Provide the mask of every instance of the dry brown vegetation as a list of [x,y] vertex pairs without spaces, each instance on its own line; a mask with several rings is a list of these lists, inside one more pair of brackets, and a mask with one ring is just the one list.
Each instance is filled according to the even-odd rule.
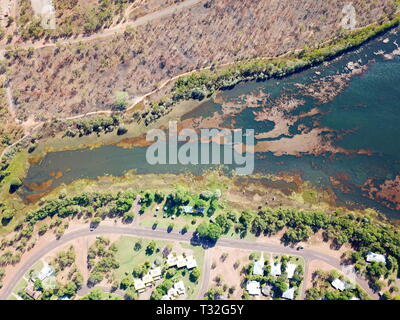
[[[11,71],[10,82],[19,113],[34,113],[40,118],[48,118],[52,115],[67,116],[109,107],[113,102],[115,90],[126,90],[131,98],[149,92],[166,79],[190,70],[207,66],[213,63],[225,63],[258,56],[275,56],[308,45],[313,45],[330,37],[340,31],[341,11],[346,1],[303,0],[293,1],[270,0],[262,1],[246,0],[242,1],[222,0],[220,1],[204,1],[190,8],[184,9],[170,16],[159,19],[140,27],[104,39],[66,46],[50,47],[35,50],[33,53],[15,51],[9,61]],[[378,2],[370,0],[359,0],[353,2],[358,14],[358,26],[363,26],[393,12],[392,0],[385,0]]]

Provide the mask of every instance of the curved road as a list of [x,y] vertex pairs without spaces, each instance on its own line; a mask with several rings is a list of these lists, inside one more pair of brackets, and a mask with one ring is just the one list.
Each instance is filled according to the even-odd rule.
[[[139,228],[135,226],[129,226],[125,227],[117,226],[100,226],[92,231],[86,228],[71,232],[63,236],[58,240],[55,239],[36,252],[14,273],[12,278],[1,291],[0,300],[4,300],[8,298],[14,288],[27,271],[28,272],[33,265],[50,251],[68,242],[77,238],[93,235],[113,234],[128,235],[139,237],[163,240],[190,242],[194,233],[181,234],[176,232],[167,233],[164,229],[153,230],[150,228]],[[340,270],[341,265],[338,260],[330,256],[318,252],[311,249],[306,249],[299,251],[293,248],[282,245],[251,242],[251,241],[222,238],[216,244],[216,246],[234,248],[255,251],[265,251],[273,253],[287,254],[301,256],[305,261],[305,268],[304,273],[306,278],[309,261],[317,259],[325,262]],[[207,288],[209,277],[209,262],[207,258],[207,251],[206,251],[204,275],[200,292],[200,294],[204,294]],[[369,288],[366,280],[361,278],[357,278],[358,284],[371,296],[375,298],[379,297]],[[302,298],[304,298],[305,287],[303,284]]]

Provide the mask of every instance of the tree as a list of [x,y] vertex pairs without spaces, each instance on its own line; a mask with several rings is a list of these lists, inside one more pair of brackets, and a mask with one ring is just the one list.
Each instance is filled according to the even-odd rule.
[[128,103],[129,96],[127,92],[120,91],[116,91],[115,93],[114,106],[119,110],[125,110]]
[[130,287],[133,286],[133,281],[132,277],[127,276],[129,277],[125,277],[121,280],[120,287],[121,289],[125,290]]
[[123,135],[129,130],[125,128],[126,127],[120,126],[117,131],[117,135]]
[[206,223],[204,222],[197,227],[196,231],[198,234],[200,238],[205,238],[210,240],[216,242],[222,234],[222,230],[220,226],[218,224],[214,223]]
[[102,281],[103,279],[103,275],[99,272],[92,272],[89,277],[88,279],[88,283],[91,285],[94,285]]
[[157,247],[157,245],[155,241],[153,240],[151,241],[150,241],[146,248],[146,254],[149,255],[153,254]]
[[200,271],[200,269],[196,267],[196,268],[193,269],[190,275],[190,280],[193,282],[197,282],[201,274]]
[[9,193],[14,193],[22,186],[22,182],[20,178],[16,177],[12,179],[10,183],[9,189]]

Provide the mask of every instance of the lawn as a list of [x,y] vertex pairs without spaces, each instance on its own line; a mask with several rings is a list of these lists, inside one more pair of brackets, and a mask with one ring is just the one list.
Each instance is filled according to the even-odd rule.
[[[134,266],[141,265],[146,261],[153,262],[157,257],[162,258],[162,249],[169,243],[166,241],[156,241],[157,245],[161,252],[156,252],[151,255],[146,255],[146,248],[148,244],[151,240],[147,239],[141,239],[133,237],[126,236],[122,236],[115,244],[118,250],[116,253],[116,259],[120,264],[119,268],[115,272],[115,279],[120,281],[124,276],[131,273]],[[140,240],[142,246],[140,250],[136,251],[134,249],[134,244]]]
[[[161,250],[150,255],[146,255],[146,247],[151,240],[125,236],[123,236],[115,243],[118,250],[116,254],[116,258],[120,265],[120,266],[114,273],[116,280],[120,281],[122,278],[131,273],[134,266],[140,265],[147,261],[151,263],[158,258],[162,258],[162,252],[166,245],[170,245],[174,248],[176,244],[166,241],[156,241],[157,247]],[[189,278],[191,272],[186,269],[180,269],[172,279],[174,281],[183,280],[187,291],[187,299],[196,299],[199,291],[199,284],[201,281],[201,276],[197,283],[191,282]],[[196,247],[186,243],[178,242],[182,249],[189,249],[193,251],[194,258],[196,259],[198,267],[202,273],[204,258],[204,250],[200,247]],[[142,246],[140,250],[136,251],[134,249],[134,244],[140,240]]]

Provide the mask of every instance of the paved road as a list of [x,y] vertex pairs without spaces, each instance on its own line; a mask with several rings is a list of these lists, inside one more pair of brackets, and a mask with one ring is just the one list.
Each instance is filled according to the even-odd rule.
[[[16,271],[11,280],[4,287],[1,291],[0,300],[8,299],[13,289],[24,275],[24,274],[30,270],[35,263],[46,255],[50,251],[74,239],[91,235],[117,234],[162,240],[179,241],[190,242],[193,237],[193,233],[181,234],[177,232],[172,232],[168,233],[164,230],[160,229],[153,230],[150,228],[139,228],[133,225],[127,226],[100,226],[96,229],[92,231],[87,228],[82,229],[68,233],[63,236],[58,240],[55,239],[36,252]],[[341,268],[339,261],[332,257],[307,248],[303,250],[299,251],[293,248],[278,244],[257,243],[251,241],[221,238],[216,244],[216,246],[241,249],[256,251],[265,251],[273,253],[288,254],[301,256],[305,261],[306,267],[309,262],[316,259],[321,260],[339,269]],[[379,298],[368,286],[365,279],[357,278],[358,284],[369,294],[375,298]],[[204,269],[205,274],[203,280],[209,279],[209,270],[208,266],[209,262],[207,262],[206,269]],[[204,290],[207,282],[204,280],[201,286],[201,290]],[[304,288],[301,296],[304,298]],[[307,270],[305,270],[305,275],[307,274]]]

